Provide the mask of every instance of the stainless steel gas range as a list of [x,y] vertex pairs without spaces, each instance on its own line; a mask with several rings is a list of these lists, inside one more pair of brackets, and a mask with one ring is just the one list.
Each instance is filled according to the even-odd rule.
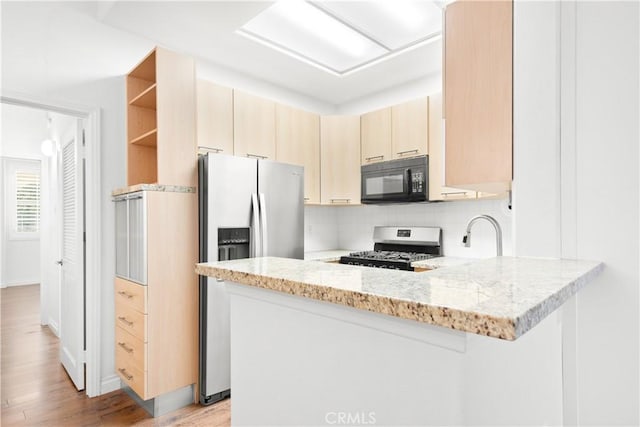
[[442,256],[442,230],[438,227],[388,227],[376,226],[374,230],[374,250],[355,252],[340,258],[340,263],[345,264],[413,271],[412,262]]

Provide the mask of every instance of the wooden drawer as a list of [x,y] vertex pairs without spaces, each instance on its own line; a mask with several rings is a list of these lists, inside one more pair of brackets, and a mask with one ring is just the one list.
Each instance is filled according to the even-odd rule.
[[144,314],[147,314],[147,287],[121,278],[116,277],[115,282],[115,301],[128,306]]
[[116,349],[125,353],[122,357],[127,357],[135,367],[141,371],[146,371],[146,348],[147,344],[127,332],[121,327],[117,326],[115,329]]
[[116,315],[115,324],[142,341],[147,343],[147,315],[139,312],[131,308],[127,305],[116,301],[115,311]]
[[135,366],[130,356],[125,351],[118,347],[117,346],[115,358],[116,371],[123,381],[140,396],[143,400],[147,400],[146,391],[146,372],[139,369]]

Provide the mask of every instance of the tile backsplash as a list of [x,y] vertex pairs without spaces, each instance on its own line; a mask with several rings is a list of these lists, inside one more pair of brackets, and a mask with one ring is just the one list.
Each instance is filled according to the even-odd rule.
[[472,228],[472,244],[470,248],[463,247],[461,243],[469,218],[479,214],[486,214],[494,217],[500,225],[503,233],[503,255],[512,255],[512,215],[505,200],[474,200],[472,201],[455,201],[436,203],[395,204],[387,205],[368,205],[344,207],[305,206],[305,251],[312,251],[336,249],[357,250],[368,250],[373,248],[373,228],[377,225],[400,226],[440,226],[443,230],[443,251],[445,255],[476,258],[495,256],[495,233],[492,226],[486,221],[477,222]]

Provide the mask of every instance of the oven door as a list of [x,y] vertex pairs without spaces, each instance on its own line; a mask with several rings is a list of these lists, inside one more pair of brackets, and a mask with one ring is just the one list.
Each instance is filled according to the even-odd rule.
[[361,185],[361,203],[374,203],[395,202],[410,201],[412,187],[410,184],[411,176],[411,170],[406,168],[386,169],[382,169],[372,170],[366,166],[362,168]]

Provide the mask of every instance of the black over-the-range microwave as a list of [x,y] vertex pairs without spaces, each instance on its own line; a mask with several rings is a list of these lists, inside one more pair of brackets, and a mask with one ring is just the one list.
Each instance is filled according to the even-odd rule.
[[380,203],[395,203],[420,202],[428,200],[428,156],[421,156],[412,158],[387,161],[361,166],[361,203],[369,204]]

